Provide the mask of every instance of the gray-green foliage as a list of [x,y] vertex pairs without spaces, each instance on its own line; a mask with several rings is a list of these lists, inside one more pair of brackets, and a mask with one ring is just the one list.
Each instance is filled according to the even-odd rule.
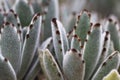
[[[116,69],[116,71],[119,67],[120,59],[119,49],[120,43],[120,39],[118,27],[118,24],[110,19],[106,21],[105,22],[106,25],[105,25],[98,23],[94,24],[90,23],[90,17],[91,19],[89,12],[85,10],[86,11],[82,11],[78,16],[75,22],[72,32],[67,34],[62,24],[58,19],[54,18],[52,19],[51,23],[52,31],[53,47],[55,52],[49,52],[52,50],[42,49],[44,50],[39,49],[39,52],[40,62],[42,66],[43,71],[48,79],[49,80],[93,80],[102,80],[104,76],[106,76],[111,70]],[[43,44],[46,46],[49,45],[50,44],[50,40],[48,45],[48,42],[47,40],[47,44]],[[59,72],[59,75],[55,75],[58,74]],[[68,27],[71,28],[71,27],[72,26]],[[47,47],[46,47],[46,48],[50,49]],[[55,55],[52,54],[55,53]]]
[[[34,80],[35,78],[38,74],[41,68],[40,69],[40,64],[37,51],[40,41],[41,47],[41,49],[45,49],[47,47],[52,50],[53,46],[50,45],[53,43],[50,43],[52,39],[47,37],[51,37],[51,29],[50,31],[51,26],[51,22],[52,18],[56,17],[57,19],[59,16],[58,1],[56,0],[43,0],[39,1],[37,0],[33,1],[27,0],[13,0],[12,2],[8,0],[3,0],[2,10],[1,8],[0,11],[0,50],[1,50],[0,54],[1,58],[0,56],[2,62],[0,64],[1,67],[0,68],[1,72],[0,73],[0,80]],[[42,40],[46,40],[45,39],[48,38],[46,41],[42,43]],[[44,46],[46,45],[50,44],[49,45],[51,46]],[[3,73],[2,75],[1,73],[2,71]],[[66,47],[67,45],[63,46]]]
[[25,0],[17,0],[12,7],[11,5],[10,7],[9,1],[8,3],[7,0],[3,2],[4,3],[6,7],[5,8],[6,12],[5,13],[3,9],[1,9],[0,16],[0,80],[34,80],[34,79],[37,75],[40,70],[39,59],[36,55],[38,55],[37,53],[37,49],[39,45],[39,41],[40,37],[42,20],[42,14],[38,13],[33,13],[32,6],[33,5],[29,5]]
[[[42,67],[42,69],[45,74],[47,79],[50,80],[102,80],[102,78],[108,74],[112,69],[118,69],[120,61],[119,53],[120,49],[120,33],[119,28],[120,28],[117,22],[111,19],[107,20],[106,25],[98,23],[95,24],[91,23],[91,16],[88,11],[84,10],[79,14],[75,13],[75,14],[68,22],[66,21],[68,17],[67,15],[70,11],[68,11],[67,8],[61,10],[63,14],[59,15],[59,9],[58,0],[40,0],[36,0],[32,2],[32,0],[16,0],[14,4],[12,5],[9,0],[5,0],[3,1],[4,5],[1,7],[3,8],[0,12],[0,80],[34,80],[34,79],[40,70]],[[83,9],[75,5],[79,5],[79,0],[75,0],[74,6],[71,10],[71,11],[75,10],[76,12],[80,12],[78,10]],[[59,20],[60,15],[62,18],[63,16],[64,15],[63,21],[63,22],[67,28],[66,29]],[[37,49],[39,45],[39,40],[40,42],[40,49],[38,50]],[[80,1],[84,1],[80,3],[84,3],[85,0]],[[70,5],[66,7],[73,7]],[[46,40],[43,42],[42,44],[42,40]],[[39,51],[39,58],[37,53],[38,53]]]

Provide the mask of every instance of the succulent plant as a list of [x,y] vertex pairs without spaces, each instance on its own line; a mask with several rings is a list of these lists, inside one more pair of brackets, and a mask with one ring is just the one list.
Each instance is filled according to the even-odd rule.
[[[119,30],[120,28],[116,20],[109,19],[102,25],[98,23],[94,24],[90,23],[91,22],[90,17],[91,16],[88,11],[83,11],[76,17],[76,13],[83,9],[79,7],[78,11],[75,5],[79,5],[78,2],[80,0],[75,0],[73,9],[69,11],[63,11],[68,9],[66,8],[61,10],[62,15],[59,16],[59,7],[58,0],[34,0],[36,1],[30,0],[13,0],[13,3],[11,3],[11,0],[4,0],[0,12],[0,68],[0,80],[34,80],[41,68],[45,74],[48,80],[98,80],[109,78],[110,75],[106,76],[111,70],[119,68],[120,59],[119,55],[120,49],[120,39]],[[66,24],[67,20],[68,16],[64,16],[68,14],[66,13],[71,11],[75,11],[69,22]],[[66,25],[64,28],[62,24],[59,20],[61,19]],[[84,0],[81,0],[83,4],[85,4]],[[37,51],[39,45],[40,49]],[[39,51],[39,57],[37,56]]]
[[33,13],[33,9],[23,0],[17,0],[14,6],[8,6],[7,1],[8,0],[5,0],[6,2],[3,3],[6,3],[4,9],[1,9],[0,16],[0,80],[34,80],[34,79],[37,75],[40,70],[39,60],[38,59],[36,55],[38,54],[36,52],[39,45],[39,41],[41,29],[42,19],[42,15],[39,13]]
[[[72,31],[67,31],[70,33],[67,33],[61,22],[58,19],[54,18],[52,19],[51,24],[52,32],[52,36],[50,39],[46,40],[46,45],[44,42],[44,49],[39,48],[39,54],[41,66],[43,70],[43,71],[48,79],[49,80],[102,80],[110,71],[114,69],[118,70],[120,62],[120,53],[119,55],[120,47],[120,42],[119,27],[117,21],[116,23],[117,20],[113,21],[115,20],[109,19],[103,23],[94,23],[96,24],[91,23],[90,19],[91,17],[89,12],[85,10],[84,9],[77,17],[74,26],[69,26],[69,28],[73,28]],[[51,43],[52,40],[54,51],[49,47]]]
[[[31,76],[25,74],[30,72],[30,67],[32,70],[33,66],[33,65],[31,66],[32,61],[38,46],[40,31],[42,18],[40,14],[38,13],[39,14],[35,14],[31,21],[31,22],[28,27],[24,27],[26,28],[26,33],[24,35],[24,39],[23,36],[24,30],[19,24],[20,23],[13,24],[15,23],[9,22],[6,20],[1,27],[0,31],[1,31],[0,37],[1,36],[0,40],[1,50],[0,60],[1,62],[0,67],[1,65],[0,71],[2,74],[0,75],[0,79],[3,80],[17,80],[17,79],[21,80],[25,77],[26,78]],[[38,64],[34,64],[35,66]],[[12,9],[11,12],[13,13]],[[17,24],[20,26],[15,25]],[[33,77],[35,77],[34,75]]]
[[[2,0],[2,6],[0,12],[0,45],[1,45],[0,49],[1,53],[0,58],[1,62],[0,63],[1,67],[0,68],[0,80],[34,80],[40,71],[41,68],[40,67],[37,49],[40,44],[42,44],[42,41],[46,39],[51,36],[50,24],[53,17],[57,17],[58,19],[59,14],[58,4],[58,0],[43,0],[39,2],[38,0],[33,1],[27,0]],[[46,31],[50,33],[49,34],[47,33],[46,32]],[[52,12],[53,14],[50,13]],[[42,48],[44,48],[43,46]],[[1,73],[2,72],[4,73]],[[6,76],[8,77],[5,77]]]

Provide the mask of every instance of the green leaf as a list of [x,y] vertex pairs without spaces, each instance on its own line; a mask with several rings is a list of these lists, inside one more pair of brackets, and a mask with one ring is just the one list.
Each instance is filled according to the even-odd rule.
[[86,64],[85,69],[85,80],[89,80],[89,79],[93,73],[95,68],[96,67],[99,60],[101,54],[103,41],[102,38],[102,28],[100,24],[98,23],[96,24],[92,27],[92,31],[90,31],[87,37],[86,42],[84,46],[83,51],[84,59]]
[[118,30],[119,28],[118,24],[116,24],[116,22],[111,19],[109,19],[109,20],[106,24],[105,29],[106,27],[106,31],[109,31],[111,36],[111,39],[114,45],[115,50],[116,50],[120,51],[120,39],[119,41],[120,38]]
[[78,21],[77,19],[76,24],[77,24],[75,30],[75,34],[77,34],[81,40],[81,44],[84,45],[85,40],[88,32],[90,29],[90,18],[88,12],[84,11],[80,13],[82,14],[78,16]]
[[49,80],[64,80],[63,77],[62,73],[59,68],[57,63],[52,55],[49,51],[50,50],[44,50],[43,55],[43,63],[45,71]]
[[120,61],[120,57],[119,52],[115,52],[117,51],[113,52],[110,56],[108,56],[106,60],[104,60],[100,67],[99,67],[97,71],[94,75],[92,79],[93,80],[102,80],[102,78],[106,75],[113,69],[118,69]]
[[[65,28],[67,33],[71,32],[73,29],[75,25],[76,21],[76,17],[74,13],[72,14],[74,15],[70,15],[68,18],[67,16],[68,20],[66,24],[65,22]],[[64,22],[63,21],[63,23],[64,23]]]
[[64,57],[63,62],[63,69],[64,73],[68,80],[84,80],[83,77],[84,79],[85,68],[85,64],[83,59],[82,58],[82,54],[78,52],[74,49],[71,49],[69,52],[68,50]]
[[44,41],[41,45],[40,48],[42,49],[46,49],[48,47],[52,40],[52,37],[50,37]]
[[41,13],[42,11],[42,7],[40,3],[36,0],[36,1],[32,3],[33,9],[34,9],[34,13]]
[[15,25],[17,29],[21,29],[21,26],[20,21],[18,15],[13,11],[15,10],[10,9],[8,13],[7,12],[5,18],[6,16],[6,21],[7,21],[14,24]]
[[8,59],[3,57],[0,52],[0,80],[17,80],[15,71],[14,70]]
[[37,15],[36,13],[31,22],[31,23],[28,28],[29,28],[27,32],[23,46],[22,53],[22,62],[20,71],[19,76],[21,78],[24,76],[28,69],[30,65],[35,54],[36,50],[38,47],[40,33],[41,25],[42,18],[40,14],[38,13]]
[[34,63],[33,65],[32,63],[32,66],[29,70],[29,71],[25,77],[25,80],[34,80],[34,79],[37,75],[39,72],[41,68],[40,65],[40,61],[38,57],[37,58]]
[[[58,3],[58,0],[50,0],[49,2],[48,9],[45,20],[44,27],[44,40],[51,36],[52,35],[51,30],[51,21],[54,17],[55,18],[59,19],[59,10],[58,5],[59,7]],[[44,1],[45,1],[46,0],[44,0]],[[48,33],[49,33],[49,34],[48,35]]]
[[14,9],[15,11],[18,15],[19,16],[22,27],[27,26],[29,25],[33,15],[33,9],[31,5],[29,5],[26,1],[28,0],[16,0],[16,2],[14,6]]
[[80,38],[76,35],[75,34],[72,38],[71,43],[71,49],[74,48],[75,48],[75,49],[80,51],[81,41],[80,43]]
[[109,50],[110,42],[110,35],[108,31],[106,32],[105,32],[101,35],[103,35],[103,43],[102,47],[103,45],[101,55],[99,61],[99,63],[97,65],[97,69],[100,65],[106,58],[109,54]]
[[62,65],[63,56],[68,49],[69,45],[68,47],[68,43],[67,36],[65,30],[60,22],[55,18],[53,18],[52,21],[52,31],[53,43],[55,51],[56,56],[61,67]]
[[5,24],[4,22],[4,26],[5,27],[1,28],[2,35],[1,33],[1,50],[3,54],[2,55],[8,59],[9,59],[10,62],[15,70],[16,74],[17,74],[21,64],[21,55],[22,57],[21,50],[21,41],[20,34],[17,30],[15,26],[10,23],[6,22]]

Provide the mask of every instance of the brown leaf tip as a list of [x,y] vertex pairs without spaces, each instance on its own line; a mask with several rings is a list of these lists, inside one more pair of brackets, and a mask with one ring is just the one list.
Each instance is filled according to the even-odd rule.
[[86,9],[82,10],[85,12],[90,12]]
[[33,21],[33,22],[36,21],[38,16],[34,16]]
[[109,31],[106,31],[106,35],[110,34],[109,33]]
[[77,38],[78,38],[78,36],[76,34],[72,37]]
[[60,35],[60,33],[57,29],[56,34]]
[[12,28],[13,27],[16,25],[12,24]]
[[105,38],[105,41],[109,40],[108,39],[107,35]]
[[110,56],[109,59],[112,59],[112,56]]
[[92,14],[88,13],[89,18],[92,16],[90,15]]
[[9,60],[6,58],[4,58],[4,61],[7,62]]
[[73,48],[73,49],[70,50],[73,52],[77,52],[77,50]]
[[17,18],[17,14],[14,14],[15,18]]
[[85,62],[83,59],[82,61],[83,65]]
[[10,12],[14,13],[14,10],[12,9],[10,9]]
[[58,43],[61,44],[61,40],[58,40]]
[[60,73],[56,74],[60,77],[61,77]]
[[10,25],[10,23],[8,22],[3,23],[6,25]]
[[88,31],[88,34],[92,33],[90,32],[92,31]]
[[20,23],[17,23],[18,28],[20,25]]
[[83,54],[79,53],[78,56],[81,57],[82,55]]
[[103,48],[102,52],[105,52],[106,50],[106,48]]
[[106,64],[106,62],[104,62],[102,66],[105,66]]
[[93,26],[93,23],[90,23],[90,27]]
[[79,37],[78,39],[79,43],[81,40]]
[[80,15],[78,15],[78,21],[80,19]]
[[30,36],[28,33],[26,36],[27,40]]
[[53,22],[56,27],[57,25],[57,21],[56,23],[57,19],[55,18],[53,18],[52,21]]
[[74,29],[78,28],[76,27],[78,26],[74,26]]
[[30,27],[31,30],[33,28],[33,24],[30,24],[29,28]]
[[83,47],[84,46],[80,46],[81,50]]
[[85,43],[86,42],[89,40],[85,39]]
[[98,27],[100,27],[101,24],[99,23],[97,23],[93,26]]
[[110,17],[108,20],[109,22],[113,22],[113,21]]
[[37,16],[40,16],[42,14],[38,13],[37,12]]
[[17,30],[17,33],[21,34],[22,33],[21,30]]

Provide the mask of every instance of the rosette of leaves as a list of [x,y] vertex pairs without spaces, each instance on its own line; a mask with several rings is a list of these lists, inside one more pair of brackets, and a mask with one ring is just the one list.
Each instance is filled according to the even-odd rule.
[[[53,18],[51,22],[52,34],[52,40],[54,51],[51,50],[50,47],[51,42],[50,39],[46,40],[46,44],[43,45],[47,48],[42,49],[39,49],[39,53],[40,63],[44,73],[45,73],[47,79],[50,80],[102,80],[111,70],[116,69],[116,71],[119,67],[120,59],[120,53],[119,55],[120,47],[120,40],[118,23],[115,21],[111,19],[107,20],[105,24],[107,25],[103,25],[99,23],[93,24],[94,23],[90,23],[90,17],[91,17],[89,12],[85,10],[86,11],[83,11],[78,15],[76,19],[73,30],[68,33],[66,31],[61,22],[55,18]],[[73,27],[73,26],[68,27],[70,28]]]
[[[34,80],[40,71],[41,67],[40,69],[39,59],[37,55],[37,49],[39,45],[39,41],[41,44],[44,36],[44,39],[49,37],[51,34],[45,33],[49,31],[51,32],[49,28],[52,28],[49,26],[53,17],[57,17],[58,15],[58,1],[56,0],[49,0],[51,1],[45,0],[41,1],[40,3],[36,0],[32,2],[31,2],[28,0],[17,0],[13,3],[12,3],[8,0],[3,0],[2,10],[1,8],[0,11],[0,46],[1,44],[0,51],[0,67],[0,80]],[[47,10],[47,15],[46,12],[46,11],[43,10]],[[50,13],[52,12],[53,14]],[[42,48],[44,48],[43,46]],[[44,27],[41,27],[42,26]],[[43,43],[44,45],[44,42]]]
[[[37,75],[40,69],[40,66],[38,65],[36,54],[37,56],[36,51],[38,47],[39,40],[41,28],[42,20],[42,16],[40,13],[32,14],[30,7],[24,2],[20,3],[19,1],[19,4],[14,4],[17,5],[13,8],[17,8],[18,11],[16,11],[13,9],[8,9],[8,11],[4,12],[1,8],[0,17],[0,53],[0,79],[3,80],[34,80],[34,79]],[[26,11],[22,12],[21,8],[19,8],[19,5],[22,5],[27,7],[24,7]],[[21,1],[23,0],[19,0]],[[30,10],[30,14],[29,12]],[[36,58],[34,58],[35,56]]]

